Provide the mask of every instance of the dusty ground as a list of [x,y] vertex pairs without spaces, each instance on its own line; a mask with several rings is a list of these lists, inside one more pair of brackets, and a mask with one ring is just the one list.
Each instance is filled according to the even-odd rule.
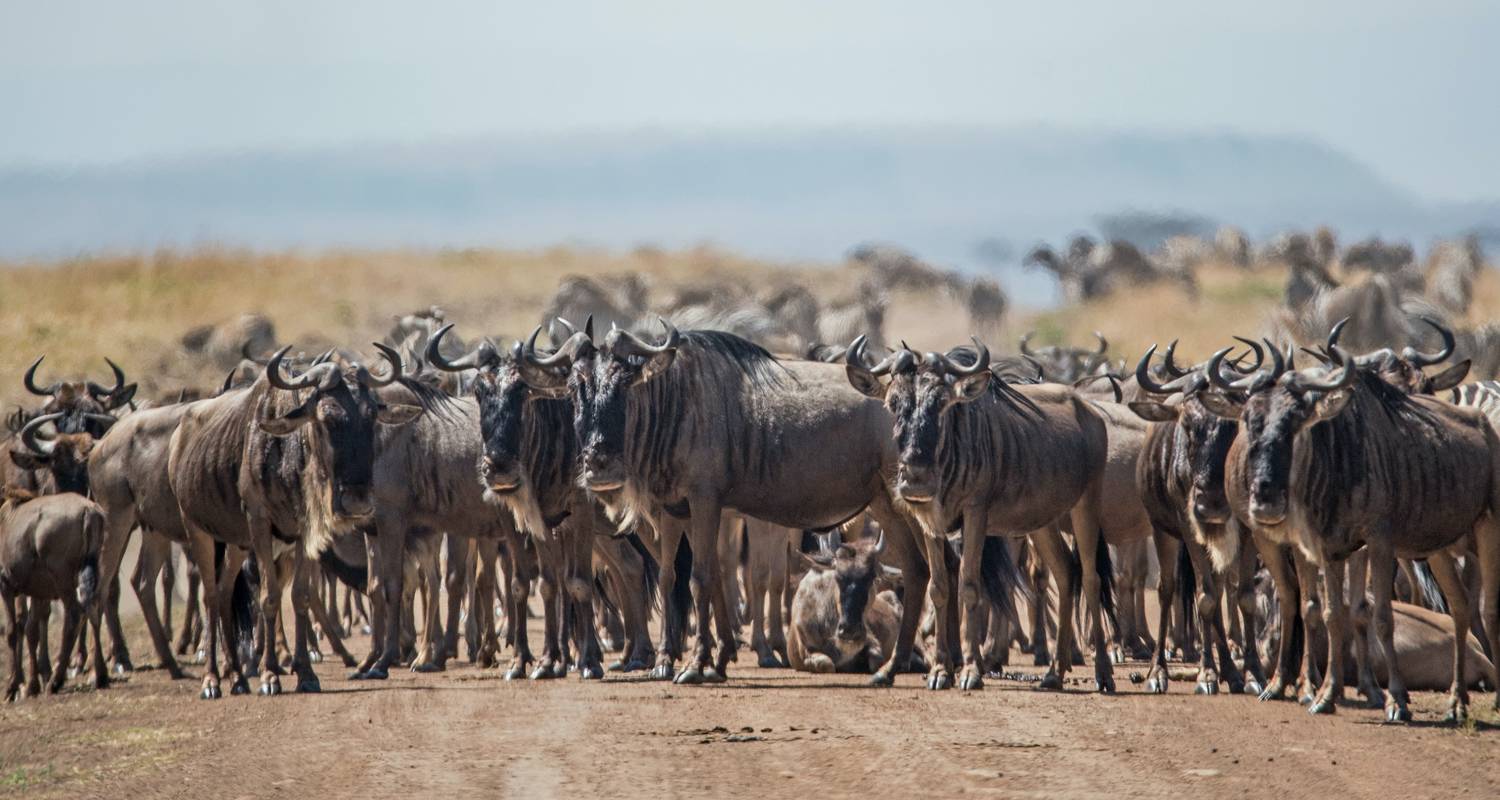
[[[1483,723],[1459,730],[1436,726],[1442,697],[1421,693],[1414,702],[1419,723],[1405,728],[1383,727],[1378,712],[1349,707],[1330,718],[1310,718],[1299,705],[1228,696],[1193,697],[1191,682],[1175,682],[1168,697],[1146,696],[1128,677],[1144,665],[1119,667],[1120,695],[1103,698],[1076,686],[1061,694],[1039,693],[1025,682],[993,679],[982,693],[925,692],[916,676],[902,676],[895,689],[867,689],[856,676],[825,677],[756,668],[744,652],[727,685],[689,688],[613,676],[601,684],[508,682],[459,662],[442,675],[395,674],[386,683],[348,682],[341,666],[322,664],[323,695],[231,698],[198,701],[196,679],[172,683],[159,671],[140,671],[103,693],[81,688],[0,708],[0,797],[428,797],[473,787],[488,796],[587,797],[607,795],[804,797],[993,795],[1007,797],[1152,797],[1180,793],[1197,797],[1500,796],[1500,729]],[[1477,714],[1494,722],[1490,694],[1475,696]],[[145,636],[135,636],[137,661],[150,660]]]

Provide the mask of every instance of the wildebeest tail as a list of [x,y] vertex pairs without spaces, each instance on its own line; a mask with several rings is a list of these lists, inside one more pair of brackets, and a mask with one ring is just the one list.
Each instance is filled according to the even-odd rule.
[[[235,575],[231,598],[231,610],[236,629],[236,643],[242,653],[255,653],[254,637],[256,624],[255,614],[256,610],[256,589],[252,582],[254,561],[252,556]],[[253,655],[248,662],[254,662]]]
[[1108,623],[1112,630],[1119,630],[1116,608],[1114,570],[1109,546],[1105,541],[1102,534],[1097,538],[1096,551],[1096,573],[1099,579],[1099,601]]
[[1083,597],[1083,559],[1078,557],[1078,544],[1075,540],[1072,546],[1068,548],[1068,580],[1072,583],[1073,589],[1070,593],[1073,597],[1073,608],[1077,610],[1080,606],[1079,600]]
[[353,564],[344,560],[337,555],[334,548],[330,547],[323,550],[318,557],[319,564],[330,574],[342,583],[362,593],[366,593],[368,589],[368,563]]
[[1413,561],[1412,565],[1418,586],[1413,588],[1420,592],[1422,598],[1427,607],[1439,613],[1449,613],[1449,608],[1429,564],[1425,559]]
[[664,618],[675,638],[683,637],[687,631],[688,615],[693,605],[692,599],[691,578],[694,555],[686,537],[681,537],[674,558],[675,578],[670,598],[662,598],[667,606],[663,611]]
[[1009,614],[1015,610],[1014,598],[1017,593],[1027,595],[1027,583],[1011,556],[1008,544],[1002,537],[986,537],[981,556],[981,581],[984,592],[998,613]]
[[1185,543],[1179,546],[1176,569],[1177,595],[1185,624],[1192,621],[1194,613],[1194,603],[1196,596],[1196,573]]
[[78,602],[86,609],[94,604],[98,596],[99,568],[99,551],[102,544],[103,530],[103,517],[96,513],[84,514],[81,534],[85,552],[77,577],[76,593]]

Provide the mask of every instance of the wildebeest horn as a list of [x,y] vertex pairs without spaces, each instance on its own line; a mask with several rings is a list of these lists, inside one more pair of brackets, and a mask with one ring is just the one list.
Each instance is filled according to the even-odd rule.
[[1138,362],[1135,372],[1138,385],[1145,390],[1154,394],[1167,395],[1174,391],[1165,385],[1158,384],[1151,378],[1149,369],[1151,360],[1155,353],[1157,345],[1153,343]]
[[52,396],[62,387],[61,382],[56,382],[45,388],[38,387],[35,382],[35,372],[45,357],[44,355],[37,358],[26,371],[23,378],[24,387],[34,395],[43,396]]
[[1163,367],[1167,374],[1174,378],[1181,378],[1190,372],[1182,369],[1176,365],[1174,359],[1175,349],[1178,344],[1178,340],[1174,339],[1169,344],[1163,355]]
[[1022,336],[1019,342],[1019,349],[1022,354],[1031,357],[1035,357],[1036,353],[1029,349],[1029,340],[1034,335],[1034,331],[1029,331]]
[[1239,371],[1246,374],[1259,370],[1263,366],[1265,354],[1261,344],[1251,339],[1235,335],[1233,338],[1247,345],[1250,352],[1254,352],[1256,360],[1254,364],[1247,368]]
[[39,439],[37,435],[41,427],[49,423],[54,423],[66,415],[62,413],[53,413],[36,417],[25,425],[19,433],[20,441],[27,450],[35,454],[45,456],[51,455],[55,446],[55,442]]
[[443,337],[454,327],[456,323],[448,323],[437,330],[428,340],[424,354],[425,360],[440,370],[448,372],[459,372],[469,369],[479,369],[494,363],[496,355],[494,346],[486,340],[480,343],[475,350],[453,361],[449,361],[440,353],[440,345]]
[[1439,363],[1451,357],[1455,349],[1455,340],[1451,331],[1432,318],[1424,316],[1421,320],[1435,329],[1443,339],[1443,349],[1435,354],[1427,354],[1410,347],[1403,348],[1402,357],[1418,367],[1428,366]]
[[293,346],[287,345],[273,355],[267,365],[265,372],[268,382],[277,389],[292,391],[316,387],[322,389],[337,373],[337,365],[330,363],[320,364],[294,379],[289,380],[281,373],[281,366],[286,354]]
[[[1233,348],[1224,348],[1215,352],[1206,363],[1205,370],[1211,382],[1222,389],[1231,391],[1241,389],[1266,376],[1263,371],[1258,370],[1247,376],[1233,379],[1225,376],[1223,372],[1225,357]],[[1258,384],[1255,388],[1259,388]]]
[[989,370],[990,366],[989,352],[987,347],[979,341],[977,337],[971,336],[976,349],[976,357],[974,363],[967,367],[961,365],[941,354],[937,354],[936,362],[945,373],[959,377],[966,377],[979,374]]
[[619,355],[649,358],[675,351],[680,344],[681,334],[678,329],[661,317],[657,318],[665,330],[666,338],[661,345],[650,345],[623,329],[619,330],[612,343],[611,350]]
[[1108,340],[1099,332],[1095,330],[1094,334],[1099,344],[1098,350],[1096,351],[1096,355],[1103,355],[1107,352],[1109,345]]
[[886,540],[883,528],[878,535],[876,541],[872,550],[872,554],[878,557],[880,555],[884,552],[886,545]]
[[1336,378],[1331,380],[1297,377],[1297,386],[1305,390],[1332,391],[1342,389],[1352,384],[1357,372],[1356,366],[1344,351],[1336,346],[1330,351],[1332,357],[1342,365]]
[[106,357],[105,361],[110,367],[114,376],[115,384],[113,388],[106,388],[94,382],[87,382],[87,388],[90,394],[96,399],[113,396],[125,388],[125,375],[122,369],[110,359]]
[[1340,337],[1343,331],[1353,317],[1346,316],[1335,324],[1330,330],[1325,346],[1325,350],[1331,352],[1333,347],[1337,344]]
[[366,370],[361,375],[361,379],[366,379],[367,385],[377,388],[390,385],[402,377],[403,371],[403,364],[401,356],[393,349],[381,343],[373,342],[372,344],[390,365],[390,369],[386,378],[380,378]]
[[524,359],[529,365],[547,369],[568,367],[576,356],[579,348],[585,342],[591,342],[588,333],[573,333],[551,356],[540,356],[536,348],[536,340],[540,332],[540,325],[532,333],[521,352]]
[[559,316],[554,319],[566,332],[569,338],[579,332],[576,327],[568,320],[563,317]]
[[238,367],[229,371],[221,385],[218,393],[221,395],[231,390],[238,372]]

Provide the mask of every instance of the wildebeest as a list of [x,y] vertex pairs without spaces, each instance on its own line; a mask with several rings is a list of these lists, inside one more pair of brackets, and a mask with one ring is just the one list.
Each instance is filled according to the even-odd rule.
[[[908,591],[925,591],[928,576],[908,523],[893,508],[887,486],[897,460],[889,439],[890,416],[880,405],[851,392],[836,365],[776,359],[760,347],[732,335],[710,331],[681,332],[666,324],[664,342],[650,345],[624,330],[611,330],[597,348],[586,332],[577,333],[555,354],[542,360],[528,347],[522,357],[549,371],[524,376],[545,391],[571,391],[582,445],[582,483],[621,521],[650,520],[660,539],[662,597],[670,598],[677,579],[675,558],[686,518],[689,527],[698,627],[697,652],[675,679],[687,683],[722,680],[736,651],[716,547],[722,509],[727,508],[786,527],[824,529],[842,525],[867,509],[886,532],[889,559],[901,568]],[[896,646],[871,680],[888,686],[897,670],[907,668],[920,610],[908,603]],[[653,675],[662,679],[673,674],[674,642],[667,636]],[[720,648],[715,658],[715,627]]]
[[[1208,364],[1209,375],[1228,387],[1248,392],[1247,400],[1234,409],[1244,432],[1231,448],[1226,488],[1235,510],[1258,535],[1299,550],[1322,569],[1329,642],[1343,642],[1347,627],[1342,562],[1363,545],[1368,550],[1376,632],[1388,663],[1395,663],[1391,601],[1396,558],[1426,557],[1449,602],[1455,626],[1455,665],[1449,719],[1464,719],[1468,706],[1464,649],[1470,623],[1468,593],[1458,575],[1452,550],[1472,534],[1486,584],[1481,613],[1493,648],[1500,646],[1500,620],[1493,588],[1500,575],[1500,533],[1492,516],[1500,506],[1500,441],[1482,413],[1423,396],[1412,396],[1361,365],[1330,341],[1329,354],[1335,366],[1295,372],[1274,349],[1275,366],[1232,382],[1219,373],[1219,357]],[[1343,652],[1331,646],[1324,684],[1309,711],[1329,714],[1343,694]],[[1386,716],[1391,722],[1410,719],[1406,688],[1395,668],[1386,687]]]
[[1030,344],[1034,332],[1029,332],[1021,337],[1018,347],[1021,354],[1039,364],[1042,379],[1049,382],[1070,384],[1094,373],[1102,365],[1108,365],[1109,341],[1097,330],[1094,334],[1098,344],[1097,348],[1091,349],[1055,345],[1033,348]]
[[[94,606],[98,587],[98,556],[104,521],[98,506],[81,495],[70,492],[33,497],[27,491],[8,489],[0,497],[0,601],[4,602],[8,628],[7,644],[13,666],[5,695],[7,702],[16,699],[22,683],[22,633],[18,608],[22,596],[30,599],[32,616],[43,605],[59,600],[65,608],[60,652],[64,657],[73,651],[80,625],[92,627],[94,686],[101,689],[110,685],[100,639],[99,612]],[[37,655],[38,636],[46,633],[32,627],[28,649],[31,675],[30,694],[39,694],[40,684]],[[59,692],[67,676],[66,665],[58,664],[53,671],[47,691]]]
[[793,669],[817,673],[840,672],[871,673],[883,664],[896,641],[902,606],[892,592],[880,590],[881,565],[879,560],[884,548],[883,532],[878,539],[864,538],[839,546],[833,551],[803,556],[808,571],[799,584],[793,599],[788,650],[789,663]]
[[[931,600],[941,620],[948,604],[948,576],[942,553],[948,531],[961,524],[962,540],[958,589],[963,615],[961,689],[981,688],[980,563],[984,540],[991,533],[1032,533],[1046,558],[1058,519],[1069,516],[1084,565],[1082,580],[1095,655],[1095,678],[1100,691],[1112,690],[1113,684],[1100,621],[1100,581],[1096,563],[1102,547],[1100,509],[1108,447],[1106,424],[1099,411],[1070,388],[1052,384],[1012,386],[989,368],[988,350],[976,341],[976,351],[949,355],[929,353],[921,357],[903,348],[872,369],[862,361],[863,342],[857,340],[846,356],[848,381],[867,396],[883,400],[895,417],[893,431],[900,453],[893,488],[923,527],[932,577]],[[1062,592],[1057,656],[1043,686],[1056,687],[1070,663],[1071,625],[1070,592]],[[929,684],[940,689],[952,681],[952,666],[942,625]],[[1048,565],[1060,580],[1067,574],[1066,561],[1053,556]]]

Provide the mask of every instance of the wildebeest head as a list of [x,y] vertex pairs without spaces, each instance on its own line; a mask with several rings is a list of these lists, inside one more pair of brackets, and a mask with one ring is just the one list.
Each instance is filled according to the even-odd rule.
[[1098,331],[1094,332],[1098,345],[1096,349],[1069,347],[1057,345],[1033,348],[1029,344],[1034,333],[1029,332],[1020,338],[1019,347],[1021,354],[1041,364],[1045,380],[1062,383],[1072,383],[1095,373],[1100,366],[1108,363],[1107,353],[1109,346],[1108,340]]
[[115,383],[112,388],[90,381],[65,382],[60,380],[43,387],[36,382],[36,373],[45,356],[37,358],[26,371],[23,378],[24,387],[32,394],[46,399],[41,407],[28,416],[57,415],[55,429],[61,434],[88,433],[95,437],[102,436],[114,419],[108,413],[131,403],[137,389],[137,383],[127,383],[122,369],[110,359],[105,359],[112,371]]
[[[1244,396],[1227,394],[1209,380],[1202,364],[1186,370],[1180,369],[1173,363],[1174,341],[1165,351],[1162,369],[1172,379],[1163,385],[1151,375],[1150,364],[1156,349],[1154,344],[1138,363],[1135,374],[1138,386],[1144,391],[1162,398],[1178,393],[1180,402],[1172,403],[1157,399],[1139,400],[1127,404],[1137,415],[1148,421],[1178,425],[1173,456],[1173,469],[1184,471],[1189,491],[1188,511],[1198,524],[1219,525],[1228,521],[1230,510],[1224,482],[1228,452],[1238,432],[1237,420],[1215,413],[1214,408],[1234,417]],[[1257,354],[1263,353],[1257,343],[1247,341]]]
[[263,405],[256,418],[261,429],[274,436],[288,436],[298,431],[305,423],[316,422],[308,431],[311,452],[328,466],[333,514],[346,519],[364,519],[374,512],[370,489],[373,477],[376,424],[397,425],[409,423],[423,412],[423,406],[383,401],[375,390],[395,383],[403,375],[400,355],[383,344],[375,344],[389,365],[389,375],[380,379],[359,363],[346,366],[330,361],[318,362],[305,373],[289,380],[282,372],[282,362],[290,347],[279,350],[266,367],[265,378],[273,388],[291,393],[309,390],[297,405],[283,412],[272,405]]
[[[1458,386],[1468,374],[1471,364],[1469,360],[1461,361],[1434,375],[1426,375],[1424,368],[1442,363],[1451,357],[1456,348],[1456,340],[1451,330],[1432,318],[1422,317],[1422,321],[1433,328],[1441,338],[1442,346],[1437,352],[1427,353],[1409,345],[1399,352],[1386,348],[1358,356],[1353,360],[1357,367],[1373,372],[1385,381],[1403,392],[1412,395],[1433,394]],[[1326,365],[1332,362],[1328,352],[1338,343],[1341,333],[1350,320],[1345,318],[1333,326],[1329,334],[1327,343],[1321,352],[1305,350]]]
[[802,554],[804,562],[810,569],[821,572],[832,572],[839,592],[838,600],[840,613],[835,635],[842,641],[852,644],[863,642],[867,635],[864,618],[875,583],[884,569],[879,560],[886,544],[883,530],[875,539],[861,538],[852,543],[841,545],[831,552],[825,551],[815,554]]
[[[863,356],[866,341],[860,336],[851,346],[846,356],[846,372],[852,385],[867,396],[883,400],[895,417],[894,434],[899,452],[896,489],[905,501],[918,504],[931,502],[937,494],[938,454],[950,426],[944,423],[954,405],[971,402],[985,395],[993,381],[1004,383],[991,372],[988,349],[975,338],[975,350],[956,350],[946,355],[930,352],[919,359],[916,353],[904,347],[873,367],[866,366]],[[882,384],[880,377],[887,374],[891,376],[889,384]]]
[[[51,438],[41,437],[41,429],[46,425],[60,426],[69,416],[59,411],[33,418],[19,431],[18,438],[21,447],[11,450],[10,457],[15,464],[25,470],[49,471],[54,478],[58,492],[88,493],[88,459],[94,443],[94,435],[86,431],[74,433],[59,432]],[[116,421],[110,414],[84,414],[83,422],[86,427],[104,432]]]
[[1258,526],[1271,527],[1283,524],[1288,512],[1294,441],[1299,433],[1313,426],[1336,417],[1346,406],[1353,392],[1359,371],[1351,358],[1335,345],[1329,350],[1337,369],[1319,368],[1302,371],[1290,370],[1291,350],[1284,356],[1275,348],[1271,349],[1272,367],[1235,380],[1223,374],[1221,368],[1225,350],[1215,354],[1206,367],[1210,379],[1228,391],[1244,391],[1247,396],[1244,403],[1214,410],[1227,416],[1235,411],[1247,439],[1247,462],[1250,485],[1250,517]]

